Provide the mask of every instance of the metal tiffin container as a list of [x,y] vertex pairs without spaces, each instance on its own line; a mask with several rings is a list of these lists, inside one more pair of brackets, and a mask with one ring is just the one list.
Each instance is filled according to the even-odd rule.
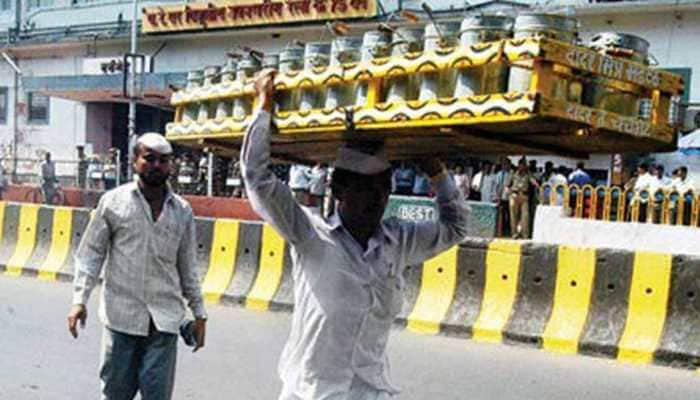
[[[220,82],[220,75],[221,67],[216,65],[204,67],[203,74],[203,79],[202,88],[208,89]],[[202,122],[214,117],[216,110],[218,101],[214,100],[209,101],[200,101],[199,106],[197,121]]]
[[[413,53],[418,53],[423,51],[423,29],[419,28],[398,28],[393,32],[391,45],[392,49],[391,54],[392,57],[398,57]],[[389,78],[386,85],[387,91],[384,97],[386,102],[414,100],[418,98],[419,86],[419,80],[416,74],[412,74]]]
[[[288,47],[279,54],[279,71],[283,74],[293,74],[301,71],[304,67],[304,49],[300,47]],[[279,111],[295,111],[299,109],[300,97],[300,90],[295,88],[278,91],[277,93],[277,105]]]
[[[243,84],[249,79],[254,77],[255,73],[261,69],[261,63],[259,59],[252,54],[248,54],[239,61],[236,76],[236,82]],[[234,98],[232,115],[236,119],[243,119],[252,113],[252,100],[251,96],[238,96]]]
[[[419,94],[419,100],[430,100],[442,97],[452,97],[454,92],[456,72],[453,68],[446,70],[425,72],[421,74],[421,80]],[[453,48],[457,46],[460,29],[460,22],[446,22],[444,23],[431,23],[425,26],[424,45],[425,52],[449,48]]]
[[[454,97],[467,97],[465,96],[508,92],[508,77],[509,69],[507,65],[500,63],[491,63],[483,66],[465,68],[458,71]],[[475,15],[466,18],[461,22],[460,41],[461,46],[471,46],[479,43],[496,41],[512,37],[513,19],[507,16],[493,15]]]
[[[304,55],[304,70],[311,71],[316,68],[320,68],[327,67],[330,62],[330,54],[331,44],[326,42],[314,42],[305,44]],[[324,103],[323,99],[325,91],[320,87],[308,87],[302,89],[299,110],[304,111],[323,107]]]
[[[391,50],[391,33],[385,31],[376,30],[365,32],[362,39],[361,56],[361,62],[368,62],[377,59],[389,57]],[[360,81],[357,85],[355,97],[355,104],[359,106],[366,104],[368,96],[368,84],[366,81]]]
[[[187,81],[186,90],[191,91],[201,87],[203,80],[203,74],[201,70],[196,70],[192,71],[189,71],[187,75]],[[195,103],[186,104],[182,116],[182,122],[189,122],[196,121],[198,117],[199,111],[199,105]]]
[[[229,58],[224,66],[221,71],[221,84],[230,84],[236,79],[237,62],[234,58]],[[221,99],[217,104],[216,108],[215,119],[219,120],[227,118],[233,115],[233,101],[231,100]]]
[[[361,55],[361,51],[362,39],[357,37],[338,37],[333,40],[331,48],[330,63],[331,66],[337,66],[356,62],[360,61]],[[344,82],[339,84],[333,84],[327,88],[325,102],[325,108],[333,109],[338,107],[351,105],[354,104],[355,83],[351,82]]]
[[[538,38],[547,38],[573,44],[577,41],[578,33],[578,23],[576,19],[560,15],[536,13],[525,13],[517,16],[513,27],[515,39]],[[512,66],[510,70],[508,89],[510,91],[526,92],[530,90],[532,71],[528,69]],[[572,91],[579,94],[569,95],[569,83],[565,80],[555,76],[552,92],[546,95],[558,100],[580,100],[580,88]],[[557,66],[554,70],[558,69],[565,74],[570,68]],[[531,67],[532,61],[519,63]]]
[[[635,85],[611,79],[601,76],[594,76],[592,84],[584,86],[583,95],[583,103],[594,108],[598,108],[628,116],[638,116],[645,118],[651,118],[651,99],[640,99],[638,91]],[[588,44],[590,48],[602,54],[637,62],[645,65],[649,65],[649,42],[638,36],[616,32],[603,32],[592,37]]]

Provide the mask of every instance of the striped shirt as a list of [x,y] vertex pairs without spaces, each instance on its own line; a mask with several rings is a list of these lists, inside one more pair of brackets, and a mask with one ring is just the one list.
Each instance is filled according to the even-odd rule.
[[157,221],[153,221],[151,209],[135,181],[131,182],[106,193],[102,198],[79,246],[76,257],[73,304],[87,304],[88,299],[104,267],[104,278],[99,314],[103,323],[110,329],[132,335],[147,336],[151,318],[159,332],[177,333],[185,315],[184,296],[195,317],[205,317],[205,313],[198,275],[196,268],[195,227],[192,209],[186,201],[168,190],[162,211]]

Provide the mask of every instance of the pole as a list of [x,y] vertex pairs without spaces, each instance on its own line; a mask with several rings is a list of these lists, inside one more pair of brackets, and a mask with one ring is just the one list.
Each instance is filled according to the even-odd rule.
[[13,97],[13,130],[12,153],[13,166],[12,167],[12,183],[17,183],[17,150],[19,134],[19,120],[18,115],[19,91],[20,79],[22,72],[18,65],[18,59],[14,59],[7,53],[3,51],[1,54],[4,59],[13,70],[14,72]]
[[116,185],[117,187],[121,185],[121,150],[117,148],[116,151],[116,158],[115,162],[116,174]]
[[207,196],[211,197],[213,194],[214,162],[214,156],[213,152],[209,151],[208,153],[208,157],[207,180]]
[[[135,72],[136,66],[133,58],[128,72],[130,76],[129,85],[130,96],[129,100],[128,129],[128,139],[127,143],[128,147],[128,164],[132,165],[134,156],[133,152],[136,136],[136,110],[135,87]],[[132,5],[131,45],[130,52],[132,54],[136,54],[138,49],[137,21],[138,15],[138,0],[133,0]],[[133,173],[131,167],[128,170],[128,181],[133,180]]]

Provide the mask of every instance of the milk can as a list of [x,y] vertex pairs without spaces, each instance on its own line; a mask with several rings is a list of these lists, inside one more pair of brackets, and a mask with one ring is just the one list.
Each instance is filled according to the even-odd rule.
[[[508,92],[508,75],[509,69],[507,65],[490,63],[483,66],[466,68],[459,71],[455,90],[454,97],[463,97],[477,95]],[[460,42],[461,46],[469,46],[479,43],[496,41],[508,38],[512,36],[513,19],[505,16],[491,15],[476,15],[465,18],[461,23]]]
[[[330,51],[330,44],[323,42],[315,42],[311,43],[307,43],[305,47],[304,58],[304,70],[309,71],[315,68],[325,67],[329,65]],[[323,107],[324,103],[323,99],[324,95],[324,90],[319,86],[301,89],[300,111],[306,111]]]
[[[221,82],[224,84],[229,84],[235,80],[237,64],[236,60],[229,58],[226,64],[223,68],[221,72]],[[229,100],[222,99],[218,103],[216,107],[216,112],[215,117],[218,121],[232,116],[233,105],[233,101]]]
[[[304,49],[296,47],[288,47],[279,54],[279,71],[284,74],[295,73],[303,69],[304,57]],[[295,111],[299,109],[300,93],[299,89],[281,90],[278,95],[278,109],[281,111]]]
[[[255,73],[261,69],[260,61],[252,55],[248,55],[239,60],[236,76],[236,81],[242,84],[246,82],[247,79],[254,77]],[[240,120],[251,114],[252,110],[252,98],[249,96],[239,96],[234,99],[233,110],[233,117]]]
[[[600,76],[595,76],[592,84],[587,85],[584,89],[584,103],[594,108],[598,108],[628,116],[639,116],[647,119],[651,117],[651,99],[640,99],[635,85],[610,79]],[[633,35],[615,32],[603,32],[594,36],[589,43],[590,48],[600,53],[625,59],[648,65],[649,53],[649,43],[643,38]]]
[[[199,69],[194,71],[189,71],[187,75],[187,83],[186,90],[191,91],[197,88],[201,87],[203,79],[203,73]],[[197,119],[200,106],[196,103],[190,103],[186,104],[182,117],[183,122],[191,122]]]
[[[355,37],[337,37],[332,43],[330,61],[330,66],[335,66],[358,62],[361,57],[361,46],[362,42],[361,38]],[[342,107],[354,104],[355,83],[351,82],[344,83],[331,85],[326,92],[325,108],[333,109],[337,107]]]
[[228,58],[226,65],[222,68],[221,81],[223,83],[229,83],[234,81],[236,77],[237,63],[236,59]]
[[[204,78],[202,87],[206,89],[220,82],[220,66],[208,66],[203,69]],[[203,101],[199,103],[198,118],[197,117],[198,122],[203,122],[213,117],[217,106],[218,101]]]
[[[419,100],[431,100],[440,97],[452,97],[454,92],[456,72],[453,68],[447,70],[427,72],[421,74],[421,81],[419,95]],[[424,46],[425,51],[431,51],[448,48],[454,48],[458,43],[459,38],[460,24],[456,22],[429,24],[425,27]]]
[[[363,36],[361,52],[361,62],[368,62],[375,59],[388,57],[390,54],[391,34],[388,32],[376,30],[378,31],[367,31]],[[368,95],[368,84],[366,81],[358,82],[355,98],[355,104],[359,106],[366,104]]]
[[[410,53],[422,52],[423,48],[423,30],[419,28],[399,28],[392,34],[392,47],[391,56],[401,56]],[[386,102],[414,100],[418,98],[418,86],[419,78],[414,74],[390,78],[387,83],[387,93],[385,97]]]
[[[531,13],[517,15],[514,25],[514,39],[537,38],[548,38],[572,44],[576,42],[578,31],[578,21],[572,18],[559,15]],[[525,92],[529,91],[532,74],[531,70],[513,66],[510,71],[508,90],[512,91]],[[558,100],[580,100],[580,89],[571,90],[576,93],[569,97],[569,85],[566,80],[553,76],[554,81],[552,92],[546,95]],[[564,73],[570,70],[565,67],[556,67]],[[518,63],[532,67],[532,61]]]

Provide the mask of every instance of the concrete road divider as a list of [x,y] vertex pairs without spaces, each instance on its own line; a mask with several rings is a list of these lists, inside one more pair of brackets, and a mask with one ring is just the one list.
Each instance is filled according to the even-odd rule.
[[[443,334],[468,338],[482,342],[526,345],[558,353],[595,355],[633,363],[653,363],[697,370],[700,361],[700,257],[600,248],[596,249],[518,241],[471,238],[421,265],[407,267],[404,274],[405,303],[397,321],[397,326],[422,334]],[[290,310],[293,304],[292,269],[288,245],[270,226],[257,222],[222,219],[196,218],[197,261],[206,302],[241,305],[254,310]],[[73,257],[90,218],[90,210],[0,202],[0,271],[8,276],[33,275],[45,280],[71,279],[74,267]]]

